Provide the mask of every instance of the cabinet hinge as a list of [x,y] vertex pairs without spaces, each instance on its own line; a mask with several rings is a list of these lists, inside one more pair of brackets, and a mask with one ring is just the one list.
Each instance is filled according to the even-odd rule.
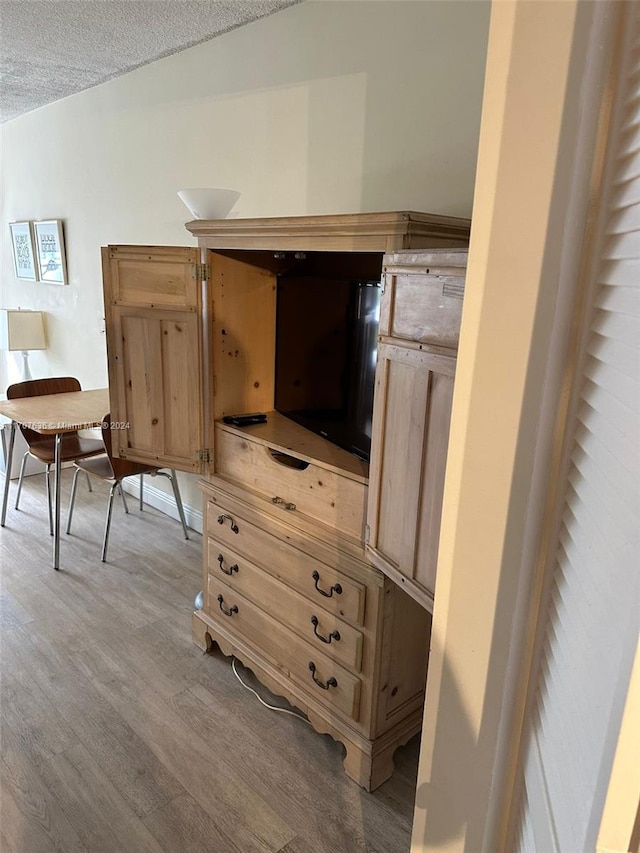
[[364,538],[365,544],[369,544],[370,540],[370,527],[367,523],[365,526],[364,534]]
[[194,271],[193,276],[197,282],[201,283],[201,282],[210,280],[210,265],[197,263],[193,265],[194,267]]
[[212,460],[212,451],[209,449],[200,449],[195,452],[195,458],[198,463],[210,463]]

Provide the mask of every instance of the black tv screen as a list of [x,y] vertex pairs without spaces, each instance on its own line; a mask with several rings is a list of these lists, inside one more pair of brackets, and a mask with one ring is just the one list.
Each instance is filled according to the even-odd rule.
[[380,298],[380,282],[376,281],[297,275],[292,275],[278,279],[277,311],[275,407],[277,411],[367,461],[370,454],[373,399]]

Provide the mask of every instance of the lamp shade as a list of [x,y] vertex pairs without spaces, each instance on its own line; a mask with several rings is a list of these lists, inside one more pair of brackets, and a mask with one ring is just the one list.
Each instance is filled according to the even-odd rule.
[[2,309],[0,313],[0,349],[14,351],[42,350],[47,348],[44,325],[44,312],[23,310]]
[[200,188],[196,189],[187,189],[179,190],[177,194],[183,203],[195,218],[208,220],[223,219],[227,216],[241,195],[239,191],[217,188]]

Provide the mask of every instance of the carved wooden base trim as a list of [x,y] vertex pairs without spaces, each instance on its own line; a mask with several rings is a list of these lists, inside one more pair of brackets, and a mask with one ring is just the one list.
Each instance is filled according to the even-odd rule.
[[406,718],[398,725],[374,740],[366,742],[364,749],[358,743],[351,746],[342,738],[348,751],[344,760],[345,773],[368,791],[373,791],[390,778],[393,774],[395,767],[393,758],[396,750],[407,743],[414,735],[421,731],[423,712],[420,710]]
[[214,642],[225,656],[234,656],[244,665],[251,669],[259,680],[272,692],[283,697],[306,715],[315,731],[321,734],[328,734],[345,747],[346,753],[343,764],[346,775],[368,791],[373,791],[392,776],[394,769],[393,757],[397,748],[407,743],[421,728],[423,712],[421,707],[382,735],[372,740],[348,726],[325,709],[308,697],[291,688],[291,684],[284,675],[260,658],[241,641],[217,630],[208,622],[205,614],[197,610],[193,615],[192,627],[194,643],[203,650],[211,651]]
[[212,643],[207,623],[200,617],[200,611],[194,611],[192,618],[192,637],[194,644],[204,651],[207,652],[211,651]]

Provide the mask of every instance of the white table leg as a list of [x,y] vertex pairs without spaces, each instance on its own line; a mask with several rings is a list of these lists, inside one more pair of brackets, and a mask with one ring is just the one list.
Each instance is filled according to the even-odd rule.
[[[4,527],[5,525],[8,496],[12,467],[14,443],[16,427],[16,423],[12,420],[10,427],[10,433],[8,449],[2,448],[6,450],[5,455],[5,479],[3,495],[2,514],[1,512],[0,526]],[[3,446],[5,442],[4,431],[3,432]]]
[[56,433],[55,438],[55,474],[54,497],[54,541],[53,568],[58,571],[59,568],[60,532],[61,475],[62,437],[62,433]]

